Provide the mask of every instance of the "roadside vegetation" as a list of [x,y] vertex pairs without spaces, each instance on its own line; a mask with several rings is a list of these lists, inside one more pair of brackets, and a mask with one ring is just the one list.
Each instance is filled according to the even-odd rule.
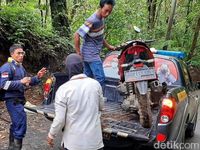
[[[73,43],[73,34],[84,21],[88,17],[98,8],[99,0],[56,0],[0,0],[0,59],[2,64],[5,61],[9,55],[8,50],[12,43],[21,43],[24,45],[26,53],[25,65],[34,72],[38,67],[47,66],[51,71],[59,70],[64,57],[69,53],[74,52]],[[114,45],[118,45],[126,41],[133,39],[155,39],[155,42],[151,46],[157,49],[179,50],[187,53],[187,58],[184,58],[193,65],[198,66],[200,63],[200,38],[199,34],[200,26],[200,0],[188,0],[184,1],[173,0],[169,1],[159,0],[143,0],[139,1],[127,0],[117,0],[113,12],[106,20],[106,25],[105,38]],[[136,34],[133,28],[134,26],[138,26],[142,32],[138,34]],[[106,54],[106,49],[103,50]]]

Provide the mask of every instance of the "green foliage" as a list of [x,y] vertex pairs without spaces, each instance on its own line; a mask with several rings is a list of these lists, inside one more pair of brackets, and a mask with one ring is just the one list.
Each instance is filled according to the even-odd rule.
[[[162,49],[167,44],[169,50],[179,50],[184,51],[187,53],[190,51],[197,21],[200,13],[200,5],[199,1],[191,1],[191,5],[188,14],[188,1],[178,1],[176,9],[175,16],[173,23],[171,37],[169,41],[165,41],[168,24],[168,19],[170,15],[171,7],[171,1],[157,0],[157,10],[156,15],[155,25],[152,29],[148,29],[149,15],[147,4],[147,0],[136,1],[130,0],[116,0],[116,4],[111,15],[105,19],[106,26],[105,31],[105,37],[109,43],[116,46],[126,41],[134,39],[156,39],[152,46],[158,49]],[[70,52],[70,43],[67,39],[61,38],[52,30],[51,19],[50,15],[47,18],[47,23],[43,26],[40,13],[41,10],[45,11],[47,7],[44,3],[38,7],[38,0],[16,0],[7,6],[2,6],[0,13],[0,33],[2,29],[7,32],[6,36],[10,43],[19,42],[24,43],[29,50],[32,57],[33,55],[35,60],[40,60],[45,58],[57,60],[53,58],[64,56],[68,52]],[[88,17],[98,9],[99,0],[77,0],[75,5],[74,0],[68,0],[67,5],[66,14],[70,22],[71,34],[71,39],[73,39],[73,34],[85,21]],[[199,36],[195,53],[195,57],[190,60],[193,64],[200,64],[199,54],[200,50],[199,41],[200,37]],[[132,27],[137,26],[141,29],[141,34],[137,34]],[[162,2],[160,6],[159,8],[158,6]]]
[[[120,1],[116,1],[116,4],[111,15],[107,18],[106,19],[106,25],[105,38],[109,40],[108,41],[114,45],[117,45],[128,40],[130,40],[136,38],[137,36],[133,28],[133,26],[139,26],[140,28],[145,30],[146,26],[145,27],[146,21],[145,22],[146,14],[146,10],[144,9],[141,10],[140,8],[143,7],[144,1],[139,2],[141,1],[123,0],[118,0]],[[91,14],[95,12],[97,7],[98,7],[98,4],[96,0],[87,0],[79,9],[78,7],[77,13],[72,23],[72,31],[75,32],[80,26],[80,25],[84,23],[85,19],[87,19]],[[139,35],[142,36],[139,38],[144,38],[143,34]]]
[[[32,32],[33,32],[39,36],[51,36],[55,33],[52,33],[52,30],[50,25],[49,24],[46,28],[42,28],[41,25],[41,17],[39,13],[37,12],[39,11],[34,4],[30,5],[30,3],[24,3],[23,6],[20,2],[20,4],[11,4],[15,6],[14,7],[10,5],[6,6],[4,6],[0,12],[1,19],[8,24],[10,24],[13,29],[16,29],[16,35],[21,34],[21,30],[26,30]],[[12,40],[12,38],[18,40],[17,37],[10,37]]]
[[98,5],[97,5],[96,1],[92,0],[88,0],[84,2],[81,6],[77,8],[75,16],[74,15],[73,19],[71,23],[72,33],[74,33],[85,21],[90,15],[96,11]]
[[[57,69],[58,66],[54,65],[62,63],[64,57],[73,50],[71,45],[68,39],[59,37],[52,29],[51,24],[49,24],[42,28],[41,21],[41,17],[36,5],[37,4],[32,1],[24,3],[21,1],[16,1],[7,6],[2,6],[0,13],[0,29],[0,33],[5,34],[5,37],[10,44],[17,43],[22,43],[24,46],[27,53],[26,60],[26,64],[31,64],[30,69],[34,70],[38,70],[38,67],[48,66],[52,69]],[[4,46],[7,47],[9,46]]]

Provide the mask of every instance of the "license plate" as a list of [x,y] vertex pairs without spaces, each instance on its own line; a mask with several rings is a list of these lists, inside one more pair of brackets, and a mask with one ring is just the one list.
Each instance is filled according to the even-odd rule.
[[140,81],[149,80],[156,79],[156,75],[155,68],[153,67],[150,68],[140,69],[125,71],[125,81],[127,82],[131,82]]

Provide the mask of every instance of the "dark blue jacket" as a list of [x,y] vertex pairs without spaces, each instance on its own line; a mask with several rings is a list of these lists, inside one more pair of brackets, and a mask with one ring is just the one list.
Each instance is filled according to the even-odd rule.
[[[5,90],[5,95],[3,98],[3,99],[18,98],[23,98],[24,100],[24,94],[25,86],[19,81],[22,79],[26,76],[27,76],[27,74],[23,66],[21,66],[23,65],[18,63],[13,60],[12,62],[8,62],[3,65],[0,70],[1,74],[0,86]],[[31,78],[31,82],[30,85],[35,85],[39,83],[40,81],[37,77],[37,76]]]

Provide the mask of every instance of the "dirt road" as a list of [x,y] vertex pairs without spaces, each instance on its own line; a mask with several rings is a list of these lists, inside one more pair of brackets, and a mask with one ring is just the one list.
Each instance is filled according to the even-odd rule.
[[[55,140],[55,144],[53,148],[50,148],[47,144],[46,139],[51,123],[52,122],[48,120],[43,116],[38,114],[27,112],[27,119],[28,121],[27,132],[23,145],[23,150],[60,150],[61,132],[59,134]],[[5,106],[1,101],[0,105],[0,150],[6,150],[8,146],[8,137],[9,125],[10,119],[9,121],[9,116],[5,108]],[[197,129],[196,127],[195,136],[191,139],[189,139],[185,142],[190,143],[198,143],[200,146],[200,129],[200,114],[198,117]],[[33,93],[38,93],[39,96],[35,96],[36,94],[29,94],[29,100],[35,104],[40,103],[38,99],[37,101],[36,98],[41,96],[41,94],[41,93],[38,89]],[[196,150],[196,148],[192,148],[194,149],[189,149],[192,150]],[[200,113],[200,107],[199,109],[199,115]],[[4,120],[1,119],[2,117]],[[32,89],[29,90],[32,91]]]
[[[28,124],[27,129],[27,133],[23,143],[23,149],[21,150],[59,150],[61,138],[61,132],[55,140],[55,143],[54,148],[50,148],[47,144],[46,139],[48,132],[48,131],[50,127],[51,121],[48,120],[43,116],[36,114],[31,113],[27,113]],[[6,122],[1,120],[1,125],[4,124],[4,126],[0,132],[0,150],[6,150],[8,146],[8,133],[9,123]]]
[[[47,120],[44,116],[34,113],[27,112],[27,119],[28,123],[27,128],[27,133],[23,143],[23,150],[59,150],[61,138],[61,132],[55,140],[55,144],[54,148],[50,148],[47,144],[46,140],[47,136],[51,123],[51,121]],[[8,139],[9,129],[10,119],[6,109],[5,106],[4,102],[0,102],[0,150],[7,150],[8,144]],[[33,88],[28,89],[26,92],[26,99],[30,101],[33,104],[40,104],[42,101],[42,96],[43,94],[41,88],[41,84],[40,86],[36,86]]]

